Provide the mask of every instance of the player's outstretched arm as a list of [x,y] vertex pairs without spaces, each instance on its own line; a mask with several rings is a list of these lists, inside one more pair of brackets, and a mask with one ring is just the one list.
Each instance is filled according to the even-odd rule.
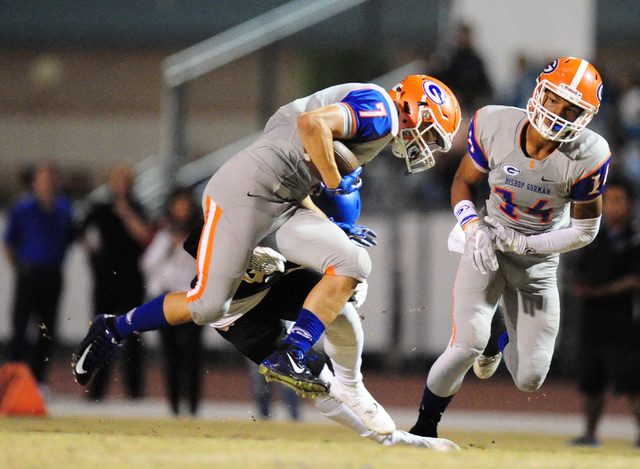
[[504,252],[514,252],[518,254],[541,254],[562,253],[582,248],[594,240],[599,230],[601,217],[586,219],[579,219],[571,218],[571,225],[567,228],[534,235],[525,235],[505,226],[495,219],[487,216],[485,220],[495,238],[496,248]]

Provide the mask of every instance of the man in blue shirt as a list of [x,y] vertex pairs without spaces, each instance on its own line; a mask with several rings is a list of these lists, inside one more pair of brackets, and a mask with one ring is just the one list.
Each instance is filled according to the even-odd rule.
[[[5,252],[16,273],[12,317],[12,332],[8,352],[9,361],[28,361],[38,383],[44,384],[46,377],[45,365],[48,361],[56,330],[57,312],[62,285],[62,266],[73,232],[71,203],[67,198],[59,194],[57,173],[51,165],[39,165],[32,173],[30,182],[31,191],[13,206],[8,216],[4,238]],[[38,337],[35,347],[27,340],[31,334]],[[28,333],[30,320],[32,320],[33,333]]]

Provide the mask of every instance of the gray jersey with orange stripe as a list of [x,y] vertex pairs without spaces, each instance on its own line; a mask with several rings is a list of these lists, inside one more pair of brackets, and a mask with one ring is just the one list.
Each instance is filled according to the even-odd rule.
[[[492,317],[502,300],[510,342],[504,350],[505,362],[517,386],[524,391],[533,391],[541,385],[548,373],[560,321],[560,300],[557,283],[558,254],[519,255],[515,253],[497,251],[499,268],[484,275],[473,268],[468,255],[461,256],[454,287],[454,333],[450,345],[432,366],[427,382],[428,388],[438,396],[450,396],[458,390],[464,376],[487,343]],[[569,225],[569,204],[589,202],[599,196],[603,189],[610,158],[609,147],[603,138],[585,128],[575,142],[561,144],[558,149],[542,160],[529,159],[522,149],[528,119],[525,111],[517,108],[488,105],[477,112],[471,122],[468,135],[469,152],[477,168],[487,174],[491,192],[484,208],[488,214],[519,232],[530,234],[561,229]]]
[[588,129],[583,130],[575,141],[561,144],[555,152],[540,161],[528,157],[521,148],[521,141],[528,119],[525,111],[519,108],[499,106],[488,106],[479,110],[473,118],[469,131],[469,148],[471,157],[479,170],[489,173],[488,180],[491,191],[486,204],[487,213],[507,226],[526,234],[533,234],[563,228],[569,225],[569,202],[579,203],[591,201],[600,195],[603,189],[611,153],[605,139]]
[[282,107],[268,120],[263,133],[256,142],[248,147],[247,151],[253,154],[252,161],[265,173],[278,180],[279,184],[276,194],[285,199],[301,200],[307,195],[311,183],[317,182],[305,162],[308,157],[305,152],[297,130],[297,116],[301,113],[332,104],[338,105],[344,115],[344,127],[341,139],[355,155],[360,165],[370,162],[389,142],[398,129],[398,118],[395,106],[387,92],[378,85],[351,83],[334,86],[294,101]]
[[303,98],[298,99],[280,108],[267,122],[262,138],[274,141],[287,141],[292,143],[298,151],[298,157],[304,158],[304,150],[297,129],[297,116],[304,112],[332,104],[337,104],[343,113],[344,119],[344,126],[341,138],[354,153],[360,165],[369,162],[387,145],[392,137],[397,134],[399,122],[395,106],[388,93],[382,88],[373,84],[348,83],[334,86]]
[[206,186],[203,196],[206,220],[198,252],[198,283],[187,295],[189,310],[197,324],[216,321],[228,315],[230,302],[246,270],[253,248],[269,236],[272,246],[292,262],[333,275],[348,276],[363,281],[371,270],[369,255],[364,249],[353,244],[341,229],[329,220],[300,206],[300,202],[308,195],[310,185],[315,181],[305,161],[305,154],[297,129],[297,116],[303,112],[334,104],[342,110],[344,117],[343,141],[356,155],[361,164],[370,161],[391,139],[398,129],[398,113],[387,92],[377,85],[353,83],[331,87],[281,107],[268,122],[262,135],[252,144],[234,156],[217,171]]

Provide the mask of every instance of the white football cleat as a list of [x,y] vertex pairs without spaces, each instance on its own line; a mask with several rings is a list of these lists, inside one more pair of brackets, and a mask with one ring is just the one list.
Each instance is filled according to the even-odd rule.
[[348,406],[362,421],[369,429],[381,435],[391,434],[396,430],[396,426],[393,420],[385,410],[371,395],[367,390],[362,382],[353,386],[344,384],[335,377],[331,382],[329,390],[329,395]]
[[487,379],[494,375],[500,363],[502,357],[502,353],[500,352],[496,355],[491,356],[481,355],[475,358],[473,365],[473,370],[476,376],[481,379]]
[[460,447],[455,443],[447,439],[426,437],[415,435],[402,430],[397,430],[389,435],[376,435],[375,439],[382,445],[385,446],[397,445],[423,447],[439,452],[460,451]]

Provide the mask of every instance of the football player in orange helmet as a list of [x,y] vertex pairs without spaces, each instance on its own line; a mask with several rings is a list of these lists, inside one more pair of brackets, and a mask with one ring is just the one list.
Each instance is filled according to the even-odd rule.
[[[249,265],[252,250],[263,240],[270,239],[275,249],[292,262],[323,272],[322,277],[307,295],[297,320],[281,347],[261,363],[260,371],[269,379],[280,381],[303,394],[329,393],[349,406],[370,429],[384,435],[395,431],[395,424],[385,411],[366,393],[361,392],[355,382],[336,377],[330,384],[315,376],[306,364],[305,353],[335,320],[358,285],[364,282],[371,272],[371,259],[364,246],[373,244],[371,231],[361,226],[328,218],[312,203],[308,187],[319,181],[330,198],[352,193],[362,185],[359,176],[363,165],[373,159],[393,140],[395,154],[404,158],[411,173],[427,169],[433,164],[433,152],[448,150],[460,122],[460,108],[454,94],[439,81],[423,75],[413,75],[406,78],[390,92],[372,83],[349,83],[332,86],[282,106],[268,121],[262,134],[251,144],[233,156],[210,178],[202,196],[205,219],[198,250],[198,280],[189,291],[170,292],[117,317],[98,316],[76,351],[74,373],[79,384],[87,384],[97,370],[116,355],[120,342],[135,333],[192,321],[201,324],[223,321],[232,325],[236,318],[229,307]],[[334,143],[337,139],[347,146],[356,158],[358,166],[351,174],[341,174],[336,161]],[[317,173],[311,171],[310,160]]]
[[[549,370],[560,322],[560,303],[557,274],[560,253],[578,249],[590,243],[598,232],[602,210],[602,198],[611,155],[608,144],[604,138],[586,127],[598,110],[602,93],[602,79],[593,65],[581,58],[565,57],[553,61],[542,72],[526,109],[506,106],[486,106],[478,110],[470,122],[468,134],[468,152],[461,161],[451,187],[451,202],[458,221],[449,238],[449,249],[462,254],[454,284],[454,304],[455,332],[448,346],[431,367],[423,393],[418,420],[410,432],[423,436],[436,437],[439,420],[471,367],[480,379],[490,378],[503,358],[515,384],[522,391],[533,392],[541,387]],[[477,186],[486,181],[489,185],[489,194],[482,209],[476,210]],[[504,331],[492,327],[499,301],[505,316]]]
[[392,151],[395,156],[405,159],[409,174],[427,170],[435,165],[434,152],[446,152],[450,150],[453,139],[460,125],[461,119],[461,110],[457,99],[448,86],[436,79],[425,75],[412,75],[407,77],[390,90],[389,94],[398,108],[400,123],[399,134],[393,139]]
[[[593,65],[586,61],[572,57],[567,57],[553,61],[547,66],[537,80],[537,84],[527,106],[527,112],[530,123],[545,139],[560,142],[569,142],[575,140],[581,132],[589,123],[598,111],[602,97],[603,83],[600,75]],[[555,98],[562,98],[576,107],[567,109],[566,115],[556,114],[554,103]]]

